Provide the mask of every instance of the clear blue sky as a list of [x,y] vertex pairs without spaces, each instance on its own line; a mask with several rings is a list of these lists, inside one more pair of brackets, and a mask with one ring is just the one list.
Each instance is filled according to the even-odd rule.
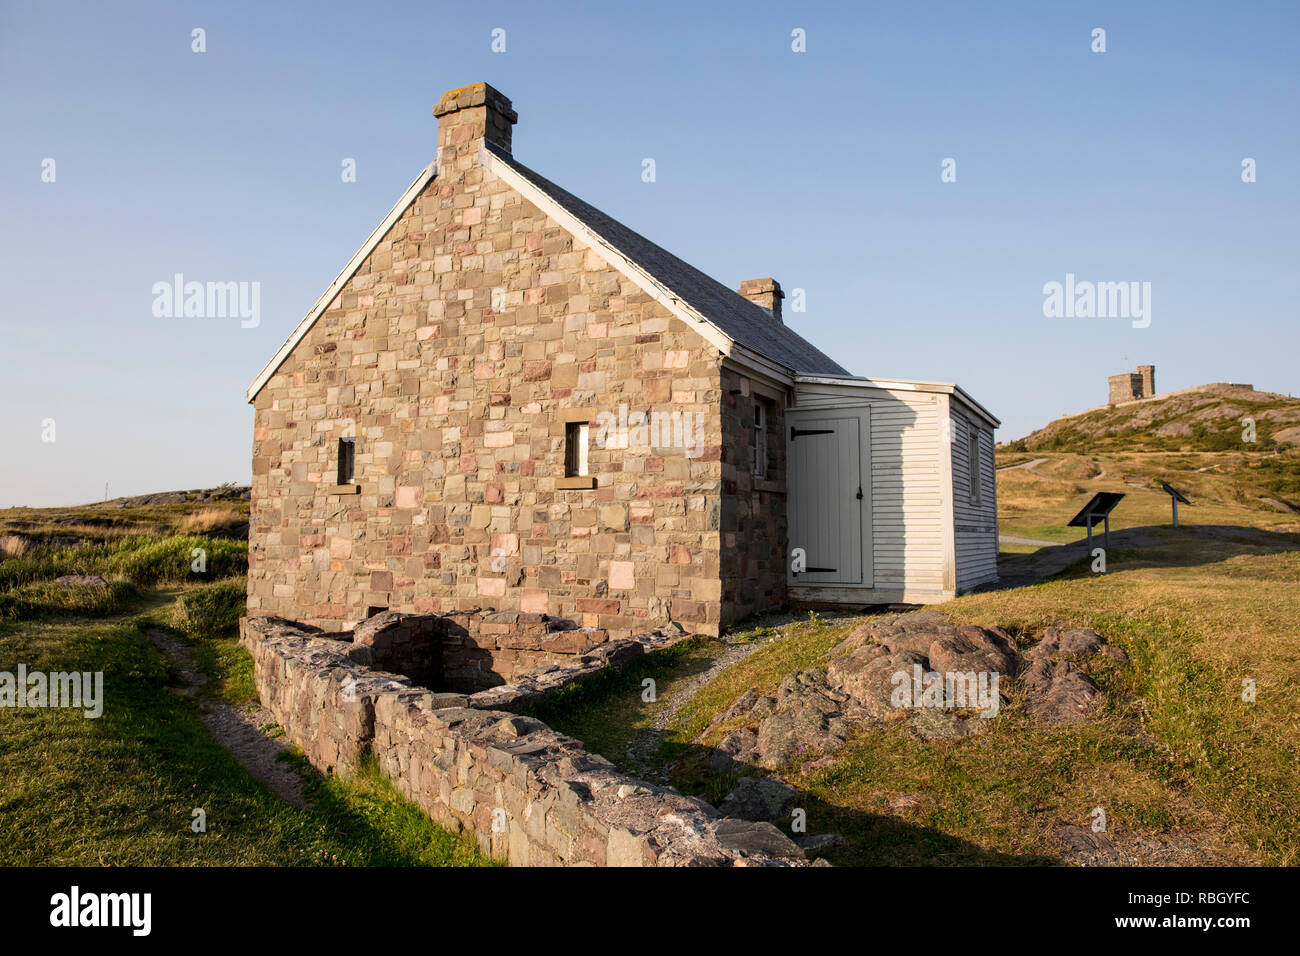
[[[1298,392],[1297,276],[1300,272],[1300,4],[1280,3],[1132,3],[702,4],[20,3],[0,2],[0,377],[5,466],[0,477],[0,506],[72,504],[113,496],[249,480],[252,419],[244,389],[436,150],[432,106],[445,89],[485,80],[511,97],[520,116],[513,139],[517,158],[731,286],[764,275],[806,290],[808,311],[787,321],[855,373],[958,382],[1004,421],[999,439],[1013,439],[1061,414],[1104,402],[1106,376],[1140,363],[1156,364],[1159,391],[1225,379]],[[1069,273],[1094,281],[1150,281],[1153,322],[1143,330],[1122,319],[1045,319],[1042,286]],[[261,283],[261,326],[247,330],[235,319],[155,318],[151,287],[178,272],[190,279]],[[939,182],[944,157],[957,160],[957,183]],[[1092,28],[1106,29],[1107,53],[1090,52]],[[1242,158],[1257,160],[1258,182],[1241,182]],[[207,53],[191,53],[192,28],[205,29]],[[642,158],[656,159],[657,182],[641,182]],[[806,30],[807,53],[791,52],[792,29]],[[506,29],[506,53],[490,51],[494,27]],[[345,157],[357,160],[357,182],[340,181]],[[56,160],[56,182],[41,182],[44,158]],[[55,419],[55,442],[41,442],[43,420]]]

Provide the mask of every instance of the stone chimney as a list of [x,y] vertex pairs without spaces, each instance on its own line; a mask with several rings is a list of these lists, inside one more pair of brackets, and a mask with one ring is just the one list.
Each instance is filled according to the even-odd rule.
[[486,83],[477,83],[446,92],[432,112],[438,121],[439,178],[452,179],[477,163],[479,150],[485,141],[511,153],[512,128],[518,118],[509,99]]
[[781,301],[784,295],[778,282],[771,277],[751,279],[742,282],[738,291],[741,295],[770,312],[777,322],[782,322],[781,307]]
[[1155,396],[1154,375],[1154,365],[1138,365],[1137,372],[1141,379],[1142,385],[1142,396],[1148,398]]

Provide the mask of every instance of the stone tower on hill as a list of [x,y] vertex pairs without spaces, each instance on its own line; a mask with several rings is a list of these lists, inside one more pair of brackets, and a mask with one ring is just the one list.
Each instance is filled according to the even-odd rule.
[[1137,399],[1154,397],[1154,365],[1139,365],[1135,373],[1122,373],[1108,378],[1109,390],[1108,404],[1112,405]]

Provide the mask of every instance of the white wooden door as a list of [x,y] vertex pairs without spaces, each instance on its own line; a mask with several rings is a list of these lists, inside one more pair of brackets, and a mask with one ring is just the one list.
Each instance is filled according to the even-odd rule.
[[842,585],[871,586],[873,580],[869,531],[870,501],[870,408],[838,410],[786,410],[788,479],[787,498],[790,558],[801,548],[807,565],[803,572],[794,571],[792,559],[787,561],[788,581],[791,586]]

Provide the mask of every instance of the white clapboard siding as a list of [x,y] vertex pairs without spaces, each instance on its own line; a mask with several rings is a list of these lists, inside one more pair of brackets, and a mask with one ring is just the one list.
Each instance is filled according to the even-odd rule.
[[[997,578],[997,554],[998,542],[996,512],[996,476],[993,436],[991,430],[976,423],[973,419],[954,409],[952,457],[957,588],[963,590]],[[973,433],[977,436],[980,496],[977,504],[971,499],[971,473],[968,463],[968,436]]]
[[825,407],[869,404],[871,411],[871,546],[874,586],[865,593],[848,599],[870,602],[877,591],[885,600],[896,600],[901,593],[939,598],[944,586],[944,493],[940,454],[947,449],[942,439],[938,396],[922,392],[896,392],[883,389],[811,384],[800,384],[797,407]]

